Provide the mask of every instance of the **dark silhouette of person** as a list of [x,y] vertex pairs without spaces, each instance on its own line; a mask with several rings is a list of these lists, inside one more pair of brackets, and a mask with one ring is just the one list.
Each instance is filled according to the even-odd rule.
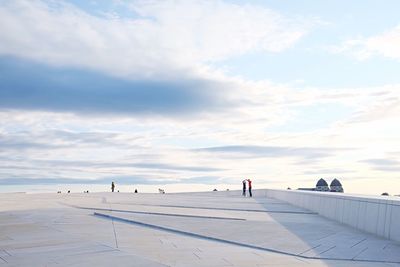
[[138,191],[139,190],[135,189],[134,193],[138,193]]
[[114,192],[115,186],[114,182],[112,182],[111,185],[111,191]]
[[249,179],[247,179],[248,183],[249,192],[249,196],[252,197],[252,190],[251,192],[252,188],[252,181]]
[[245,196],[246,196],[246,180],[245,178],[242,182],[243,186],[243,190],[242,195]]

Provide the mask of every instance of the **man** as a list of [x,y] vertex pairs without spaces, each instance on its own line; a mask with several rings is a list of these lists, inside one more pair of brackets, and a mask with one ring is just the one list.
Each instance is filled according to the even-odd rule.
[[246,196],[246,180],[245,178],[242,182],[243,186],[243,191],[242,195],[245,196]]
[[111,187],[112,192],[114,192],[115,186],[114,182],[112,182]]
[[249,196],[252,197],[252,193],[251,188],[252,190],[252,181],[249,179],[247,179],[248,183],[249,191]]

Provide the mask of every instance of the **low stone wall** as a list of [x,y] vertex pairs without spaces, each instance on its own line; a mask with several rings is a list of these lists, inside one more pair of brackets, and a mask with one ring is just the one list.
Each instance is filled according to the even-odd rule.
[[323,216],[359,229],[382,237],[400,242],[400,198],[396,197],[375,197],[351,195],[339,193],[321,192],[314,192],[291,190],[279,190],[268,189],[258,192],[262,194],[265,193],[265,196],[270,197],[287,202],[296,206],[304,208],[317,213]]

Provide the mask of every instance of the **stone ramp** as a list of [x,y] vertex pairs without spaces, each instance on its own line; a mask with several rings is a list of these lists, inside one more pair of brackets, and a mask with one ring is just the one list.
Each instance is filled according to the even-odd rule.
[[[98,204],[93,207],[81,207],[95,212],[103,217],[110,216],[109,218],[150,228],[183,234],[197,238],[208,239],[215,242],[224,242],[230,244],[294,256],[307,259],[340,260],[365,262],[400,263],[400,248],[397,243],[373,236],[334,222],[302,209],[274,199],[264,198],[245,199],[231,196],[214,198],[207,193],[203,195],[197,194],[193,197],[178,194],[161,196],[158,200],[147,203],[144,199],[129,201],[109,201]],[[210,214],[223,213],[226,219],[233,218],[237,221],[213,221]],[[145,210],[156,210],[156,213],[144,213]],[[184,206],[182,203],[182,198],[187,198]],[[178,216],[192,214],[192,217]]]
[[[379,239],[373,236],[366,236],[362,233],[355,231],[340,232],[321,238],[310,238],[307,242],[286,229],[275,223],[271,223],[267,224],[262,221],[236,221],[232,222],[222,221],[215,221],[206,227],[201,226],[208,222],[199,222],[197,218],[159,218],[155,224],[154,219],[118,211],[106,212],[94,212],[97,217],[104,218],[148,228],[158,231],[164,231],[175,234],[188,236],[197,239],[203,239],[211,241],[224,243],[241,247],[252,248],[258,250],[309,259],[340,260],[365,262],[400,263],[400,247],[396,244],[390,241]],[[389,245],[392,250],[386,250]]]

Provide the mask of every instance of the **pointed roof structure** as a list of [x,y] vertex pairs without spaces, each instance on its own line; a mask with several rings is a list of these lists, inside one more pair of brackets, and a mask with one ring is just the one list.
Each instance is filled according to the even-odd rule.
[[331,187],[334,186],[342,186],[341,182],[337,179],[335,177],[334,181],[333,179],[330,185]]
[[320,179],[319,179],[316,185],[316,187],[319,187],[328,186],[328,183],[322,178]]

